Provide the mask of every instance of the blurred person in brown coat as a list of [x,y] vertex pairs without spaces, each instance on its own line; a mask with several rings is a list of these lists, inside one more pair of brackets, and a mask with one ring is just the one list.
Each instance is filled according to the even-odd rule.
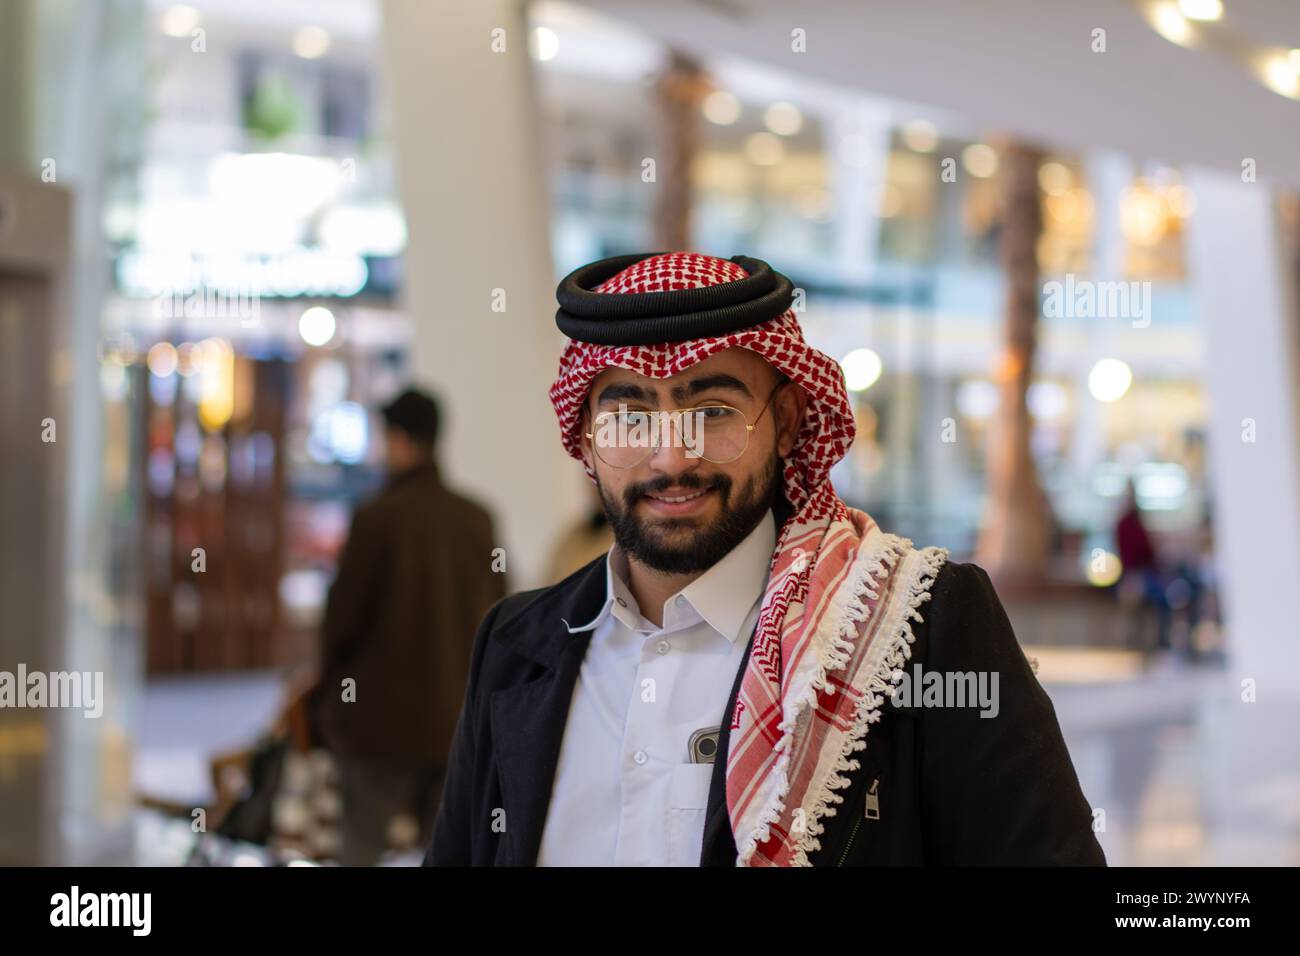
[[443,485],[434,455],[439,429],[439,407],[432,395],[408,389],[384,408],[388,481],[380,495],[356,510],[327,601],[321,633],[318,725],[337,761],[343,805],[340,860],[347,865],[372,865],[390,845],[427,842],[439,798],[449,747],[465,691],[473,640],[479,620],[506,591],[505,574],[494,571],[494,528],[489,512]]

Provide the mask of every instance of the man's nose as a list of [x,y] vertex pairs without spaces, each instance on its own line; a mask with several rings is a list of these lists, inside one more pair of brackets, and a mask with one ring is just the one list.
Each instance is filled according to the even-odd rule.
[[666,474],[675,475],[695,470],[702,459],[695,448],[696,444],[689,429],[691,423],[684,421],[684,415],[666,416],[662,423],[657,446],[652,452],[648,462],[653,470]]

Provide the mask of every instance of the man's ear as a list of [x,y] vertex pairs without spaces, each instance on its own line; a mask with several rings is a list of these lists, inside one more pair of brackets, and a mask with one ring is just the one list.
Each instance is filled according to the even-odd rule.
[[787,458],[793,451],[798,434],[802,426],[807,404],[807,395],[801,385],[789,379],[774,399],[775,420],[777,424],[777,452],[780,457]]
[[580,435],[580,450],[584,463],[589,469],[594,470],[592,439],[587,437],[587,433],[591,431],[591,417],[589,407],[584,403],[579,423]]

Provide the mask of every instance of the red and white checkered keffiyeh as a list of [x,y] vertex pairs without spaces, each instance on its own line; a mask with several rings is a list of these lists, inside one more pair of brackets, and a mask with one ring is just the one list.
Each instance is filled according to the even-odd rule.
[[[751,652],[731,719],[726,775],[728,808],[740,865],[809,865],[809,854],[819,848],[824,818],[834,815],[858,752],[910,653],[911,627],[947,554],[942,548],[913,549],[909,540],[883,532],[866,513],[849,507],[835,495],[829,477],[830,468],[845,455],[854,436],[854,424],[841,369],[835,361],[807,344],[792,309],[768,321],[728,335],[660,345],[610,346],[570,341],[562,353],[558,376],[550,390],[566,450],[581,461],[581,413],[593,379],[605,368],[620,367],[657,380],[674,375],[731,346],[751,349],[802,387],[809,396],[804,422],[783,471],[785,494],[795,511],[779,532]],[[671,253],[645,258],[601,283],[592,291],[612,294],[651,292],[709,286],[745,278],[746,272],[733,261],[692,253]]]

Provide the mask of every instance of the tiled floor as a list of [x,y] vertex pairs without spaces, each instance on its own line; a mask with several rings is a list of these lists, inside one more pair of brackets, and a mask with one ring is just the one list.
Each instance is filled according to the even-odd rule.
[[1156,658],[1151,667],[1124,678],[1069,684],[1051,681],[1043,672],[1052,670],[1051,652],[1030,652],[1040,654],[1040,673],[1052,698],[1084,790],[1093,807],[1105,810],[1104,829],[1098,835],[1111,865],[1300,865],[1300,699],[1245,702],[1236,677],[1224,669],[1183,665],[1173,659]]
[[248,745],[272,724],[282,704],[283,681],[279,673],[267,671],[208,676],[153,677],[146,682],[133,767],[134,792],[178,805],[201,806],[210,802],[213,794],[209,760],[218,753]]
[[[1173,658],[1148,658],[1122,651],[1026,648],[1039,661],[1039,676],[1052,698],[1085,793],[1093,807],[1105,811],[1099,838],[1111,865],[1300,865],[1300,699],[1244,703],[1235,678],[1223,667],[1186,665]],[[280,683],[273,673],[150,682],[145,695],[145,718],[137,750],[136,779],[138,789],[191,806],[201,804],[210,786],[206,762],[211,753],[249,741],[270,721],[280,702]]]

